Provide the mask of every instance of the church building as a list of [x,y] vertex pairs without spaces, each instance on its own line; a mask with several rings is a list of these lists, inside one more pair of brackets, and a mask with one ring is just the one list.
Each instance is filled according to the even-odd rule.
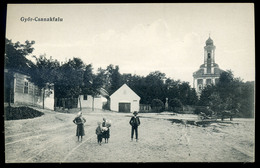
[[215,50],[216,48],[213,43],[213,40],[209,37],[206,41],[206,45],[204,48],[204,62],[197,71],[193,73],[193,86],[195,89],[198,95],[200,96],[202,90],[208,85],[215,84],[218,82],[220,75],[224,70],[220,69],[218,65],[218,64],[215,63]]

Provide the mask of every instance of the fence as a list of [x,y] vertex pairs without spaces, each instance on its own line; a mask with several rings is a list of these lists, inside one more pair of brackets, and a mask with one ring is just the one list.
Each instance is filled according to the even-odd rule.
[[62,107],[63,109],[67,108],[68,109],[77,108],[78,106],[78,98],[55,98],[54,101],[55,101],[54,106],[55,108],[60,107],[58,108]]

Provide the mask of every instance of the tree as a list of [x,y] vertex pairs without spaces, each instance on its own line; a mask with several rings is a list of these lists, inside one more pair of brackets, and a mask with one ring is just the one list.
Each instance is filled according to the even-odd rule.
[[231,70],[226,70],[228,71],[223,71],[220,76],[219,81],[217,85],[222,86],[226,86],[230,84],[234,81],[234,76]]
[[218,92],[213,92],[209,97],[209,105],[210,109],[212,109],[216,114],[220,114],[223,110],[225,105],[223,103],[222,98],[221,100],[220,96]]
[[84,74],[83,84],[82,91],[83,94],[87,94],[91,95],[93,99],[92,102],[92,111],[94,111],[94,100],[95,96],[99,95],[100,93],[100,89],[103,87],[105,79],[105,71],[103,69],[99,68],[97,74],[93,74],[92,69],[93,71],[91,64],[87,66],[86,67]]
[[166,87],[164,85],[165,74],[158,71],[154,71],[156,72],[151,72],[150,74],[146,76],[144,81],[145,83],[147,95],[147,101],[150,102],[155,98],[157,98],[161,100],[161,101],[165,101],[166,95]]
[[203,89],[201,96],[200,95],[199,105],[204,106],[209,106],[212,110],[216,112],[220,115],[226,111],[236,111],[236,115],[242,117],[253,117],[254,115],[254,82],[248,82],[244,83],[240,78],[235,78],[231,70],[228,70],[228,71],[221,73],[218,84],[214,86],[213,85],[207,86],[207,87]]
[[32,47],[35,42],[33,41],[25,41],[25,44],[21,44],[19,41],[15,43],[12,43],[12,41],[6,38],[5,43],[5,68],[12,70],[19,71],[26,73],[30,73],[30,66],[34,65],[33,64],[31,61],[26,58],[29,55],[33,53],[34,48]]
[[159,99],[153,99],[151,103],[151,108],[157,112],[159,112],[163,111],[164,107],[164,103]]
[[46,56],[47,55],[41,55],[37,58],[38,57],[33,57],[36,59],[36,63],[35,65],[31,67],[31,69],[33,73],[31,73],[31,78],[32,82],[36,84],[43,92],[42,97],[43,95],[43,110],[44,108],[45,90],[47,88],[56,83],[57,83],[57,81],[60,77],[60,73],[59,75],[58,70],[60,66],[59,62],[56,60],[47,59]]
[[180,100],[176,98],[172,99],[169,100],[169,105],[172,109],[174,111],[178,110],[177,109],[182,107],[182,104]]
[[190,88],[187,100],[187,104],[190,105],[196,105],[198,102],[198,97],[196,92],[194,88]]
[[92,111],[94,111],[94,100],[95,96],[96,96],[100,94],[100,90],[103,85],[102,74],[102,72],[96,75],[93,75],[93,81],[91,89],[91,94],[93,99],[92,104],[93,102],[92,107]]
[[167,79],[165,74],[160,72],[161,71],[150,72],[146,77],[136,75],[132,76],[131,74],[123,74],[121,78],[122,78],[123,83],[127,83],[141,98],[140,103],[145,104],[151,104],[152,100],[156,98],[160,99],[163,103],[165,102],[166,98],[171,99],[176,98],[180,100],[182,104],[189,105],[194,105],[198,102],[198,98],[195,91],[196,90],[191,88],[188,82],[182,82],[179,80],[175,80],[168,78]]
[[203,106],[210,106],[209,98],[211,95],[212,94],[213,94],[215,86],[211,85],[209,85],[203,89],[200,96],[200,101],[199,99],[198,105]]
[[246,117],[254,117],[255,107],[255,82],[251,81],[252,82],[246,82],[242,84],[240,89],[241,95],[237,98],[239,98],[239,102],[238,106],[240,106],[239,111],[240,109],[240,113],[241,113]]
[[[62,101],[65,97],[66,98],[70,100],[69,102],[70,102],[75,99],[78,99],[79,96],[82,92],[82,87],[84,83],[83,81],[85,69],[86,69],[86,66],[80,58],[73,58],[71,61],[71,59],[60,67],[59,70],[60,77],[55,84],[55,96],[58,98],[62,98]],[[67,107],[70,108],[73,106],[71,105]],[[65,105],[63,101],[63,106]]]
[[115,92],[122,84],[122,82],[121,75],[119,71],[119,67],[117,64],[115,67],[111,64],[107,67],[106,72],[107,70],[108,85],[109,85],[106,89],[108,90],[109,94],[111,94]]
[[32,53],[34,49],[32,46],[35,42],[33,41],[29,42],[29,40],[25,41],[25,44],[21,44],[20,42],[12,43],[12,41],[6,38],[5,41],[5,68],[8,70],[5,70],[5,77],[4,75],[5,81],[4,85],[5,89],[5,101],[8,101],[9,107],[10,105],[12,100],[13,90],[12,88],[13,84],[13,78],[14,72],[20,72],[24,73],[31,74],[31,66],[33,66],[33,63],[29,60],[26,57]]
[[188,82],[182,82],[179,86],[179,95],[180,93],[179,97],[182,103],[185,105],[189,104],[189,101],[190,89],[191,91],[190,86]]

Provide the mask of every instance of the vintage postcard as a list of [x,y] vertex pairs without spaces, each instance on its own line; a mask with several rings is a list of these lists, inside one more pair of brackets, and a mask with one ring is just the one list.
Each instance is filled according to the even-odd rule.
[[255,162],[255,32],[254,3],[248,3],[122,3],[100,3],[84,4],[7,4],[4,79],[4,129],[5,163],[75,163],[120,162],[232,162]]

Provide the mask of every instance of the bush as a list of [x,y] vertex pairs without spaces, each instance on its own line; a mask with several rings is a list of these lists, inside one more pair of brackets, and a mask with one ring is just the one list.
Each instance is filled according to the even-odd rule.
[[200,114],[200,112],[201,112],[207,115],[211,115],[211,113],[207,108],[207,106],[197,106],[194,111],[195,114]]
[[38,117],[44,115],[44,113],[38,111],[28,107],[9,107],[9,106],[5,108],[5,120],[14,120],[25,119]]
[[159,99],[153,99],[151,103],[151,108],[156,112],[162,112],[164,109],[164,103]]
[[177,111],[176,110],[181,108],[183,106],[180,100],[175,98],[174,99],[170,99],[169,101],[169,105],[173,111]]

